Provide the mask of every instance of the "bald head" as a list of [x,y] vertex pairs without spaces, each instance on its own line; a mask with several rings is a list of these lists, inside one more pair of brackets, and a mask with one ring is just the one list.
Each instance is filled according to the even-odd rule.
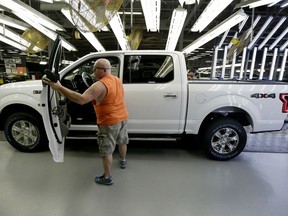
[[93,69],[95,77],[99,79],[103,77],[104,76],[111,75],[111,65],[109,61],[109,60],[102,58],[100,59],[98,59],[95,63]]
[[110,70],[111,66],[110,61],[106,59],[102,58],[98,59],[95,63],[94,66],[106,68],[109,68]]

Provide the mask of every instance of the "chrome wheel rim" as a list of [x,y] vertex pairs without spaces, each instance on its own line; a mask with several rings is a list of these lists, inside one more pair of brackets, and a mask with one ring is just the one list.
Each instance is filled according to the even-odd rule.
[[237,147],[239,143],[239,137],[237,132],[231,128],[221,128],[212,136],[211,143],[212,149],[221,154],[228,154],[235,150]]
[[34,125],[27,121],[23,120],[22,120],[14,123],[12,127],[12,136],[15,141],[24,146],[30,146],[35,144],[39,135],[39,131],[38,130]]

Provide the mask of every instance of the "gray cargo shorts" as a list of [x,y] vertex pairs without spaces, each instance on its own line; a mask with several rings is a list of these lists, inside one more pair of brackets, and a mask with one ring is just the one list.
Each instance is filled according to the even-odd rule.
[[114,150],[115,150],[116,144],[128,144],[129,141],[127,127],[127,120],[124,120],[124,121],[117,123],[116,124],[107,126],[103,125],[98,125],[98,135],[97,140],[99,147],[99,152],[101,156],[107,156],[113,154]]

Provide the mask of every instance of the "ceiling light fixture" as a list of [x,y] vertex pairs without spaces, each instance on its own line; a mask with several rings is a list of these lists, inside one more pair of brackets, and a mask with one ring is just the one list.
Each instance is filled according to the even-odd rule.
[[0,4],[9,9],[13,11],[13,13],[21,15],[21,16],[24,15],[30,18],[30,19],[32,21],[27,23],[31,25],[31,22],[37,22],[46,27],[54,31],[65,31],[65,30],[62,26],[55,22],[51,19],[41,13],[19,0],[9,0],[11,1],[4,0],[0,0]]
[[283,80],[283,76],[284,74],[287,61],[286,62],[287,58],[288,49],[284,49],[286,50],[284,51],[282,60],[281,67],[278,80],[282,81]]
[[183,7],[184,2],[186,4],[184,5],[189,5],[197,3],[196,2],[196,0],[179,0],[180,5]]
[[257,0],[259,1],[251,3],[249,5],[250,10],[252,8],[260,7],[261,6],[268,5],[275,2],[275,0],[259,0],[261,1]]
[[272,50],[282,38],[286,35],[288,31],[288,27],[286,27],[286,29],[278,36],[274,42],[270,45],[269,50]]
[[[49,18],[45,16],[31,7],[22,2],[18,0],[4,1],[6,0],[0,0],[0,4],[10,9],[14,15],[18,16],[21,19],[54,41],[57,37],[57,33],[52,30],[66,31],[60,25]],[[63,38],[61,38],[63,47],[69,51],[77,51],[77,49]]]
[[113,31],[114,35],[115,35],[120,46],[122,50],[131,50],[131,48],[126,37],[126,34],[120,17],[119,14],[116,13],[113,18],[109,21],[109,23]]
[[286,17],[282,17],[281,19],[272,30],[266,37],[259,46],[258,48],[260,49],[264,48],[263,47],[272,36],[279,28],[283,23],[286,19]]
[[205,44],[211,40],[218,36],[227,30],[246,19],[247,17],[243,10],[239,10],[229,17],[223,21],[218,25],[209,31],[205,34],[194,41],[182,50],[182,52],[187,53],[189,53]]
[[240,33],[247,21],[249,17],[248,17],[244,20],[243,21],[239,26],[239,28],[238,32]]
[[231,0],[221,1],[221,3],[217,0],[211,0],[207,6],[201,14],[193,26],[192,25],[191,31],[195,32],[199,31],[200,32],[208,26],[208,24],[212,22],[214,18],[218,16],[233,0]]
[[269,5],[275,3],[275,1],[279,1],[277,0],[243,0],[238,4],[236,5],[234,9],[236,9],[249,6],[249,8],[253,8],[262,6],[267,5]]
[[28,24],[19,20],[12,18],[3,14],[0,14],[0,23],[1,23],[14,28],[25,31],[26,30],[30,28],[31,26]]
[[[105,49],[96,37],[92,32],[84,32],[79,29],[78,30],[90,43],[97,51],[102,52],[100,51],[105,51]],[[67,9],[63,8],[62,7],[61,11],[68,20],[74,25],[71,15],[70,10],[66,8]],[[84,22],[83,24],[82,22],[81,26],[85,26]],[[79,18],[78,20],[80,21],[81,19]],[[75,16],[78,14],[74,14]]]
[[[44,27],[44,26],[37,22],[32,22],[34,21],[30,20],[30,17],[27,17],[26,14],[21,14],[13,12],[14,14],[26,22],[31,24],[31,26],[32,26],[39,31],[54,41],[55,41],[57,37],[57,33],[49,29]],[[77,49],[72,45],[64,39],[61,37],[62,42],[62,46],[69,51],[77,51]]]
[[288,6],[288,1],[286,1],[282,4],[281,5],[280,7],[283,8],[287,6]]
[[187,14],[187,10],[181,7],[179,7],[175,9],[174,8],[173,12],[170,25],[168,38],[167,41],[165,50],[174,51],[176,47],[180,34],[182,31],[183,27]]
[[160,30],[160,18],[161,4],[161,0],[141,0],[141,4],[145,19],[145,20],[147,31],[156,32]]
[[227,36],[230,30],[231,29],[229,29],[225,31],[218,45],[218,47],[222,47],[223,43]]
[[[0,27],[0,35],[1,35],[9,40],[13,41],[18,44],[27,48],[24,50],[20,49],[23,51],[28,51],[28,48],[32,48],[33,51],[36,52],[42,51],[43,50],[36,46],[30,47],[31,45],[32,44],[23,38],[17,33],[11,30],[6,27],[5,28],[1,26]],[[20,46],[15,47],[17,48]]]
[[286,48],[288,44],[288,40],[280,47],[280,51],[282,51]]
[[279,2],[283,0],[275,0],[274,2],[268,5],[268,7],[272,7],[273,6]]
[[265,23],[264,24],[257,33],[255,37],[253,39],[248,46],[248,50],[251,50],[255,44],[258,40],[260,36],[261,36],[272,20],[273,18],[273,16],[269,16]]
[[137,12],[133,11],[134,12],[126,11],[118,11],[117,13],[120,15],[124,15],[122,14],[128,15],[132,15],[130,14],[136,15],[140,15],[144,14],[141,12]]
[[31,43],[24,39],[18,34],[14,32],[6,27],[5,28],[1,26],[0,27],[0,34],[5,37],[10,39],[26,47],[29,47]]
[[27,51],[27,47],[24,47],[26,46],[20,44],[16,42],[1,35],[0,36],[0,41],[1,41],[14,47],[18,49],[23,51]]
[[275,48],[274,50],[271,64],[269,76],[268,80],[272,80],[273,79],[274,71],[276,63],[276,61],[278,54],[278,48]]
[[[252,32],[255,27],[258,23],[261,18],[261,17],[259,14],[253,22],[252,27],[250,27],[247,33],[244,32],[243,34],[247,35],[245,36],[245,40],[247,39],[249,35],[251,35]],[[233,37],[233,38],[237,38],[238,36],[238,32],[236,32]],[[228,46],[230,48],[231,48],[233,44],[230,40],[230,42]],[[248,15],[247,17],[241,24],[241,26],[243,22],[245,22],[246,19],[246,22],[249,17]],[[240,34],[240,29],[239,32]]]
[[45,65],[49,62],[42,60],[38,63],[41,65]]
[[38,0],[40,1],[48,3],[53,3],[53,0]]

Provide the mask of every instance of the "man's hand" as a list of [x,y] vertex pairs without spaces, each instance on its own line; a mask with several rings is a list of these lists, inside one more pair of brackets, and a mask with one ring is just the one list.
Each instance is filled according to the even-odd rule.
[[42,78],[42,82],[43,86],[50,85],[53,89],[57,89],[58,81],[54,73],[53,74],[50,70],[46,69],[44,70],[45,74]]
[[46,75],[47,78],[51,81],[55,83],[57,82],[57,78],[55,74],[50,71],[49,69],[45,69],[44,71]]
[[42,82],[43,86],[49,85],[50,87],[56,90],[57,90],[59,89],[61,85],[60,82],[56,81],[56,82],[51,81],[45,74],[42,78]]

